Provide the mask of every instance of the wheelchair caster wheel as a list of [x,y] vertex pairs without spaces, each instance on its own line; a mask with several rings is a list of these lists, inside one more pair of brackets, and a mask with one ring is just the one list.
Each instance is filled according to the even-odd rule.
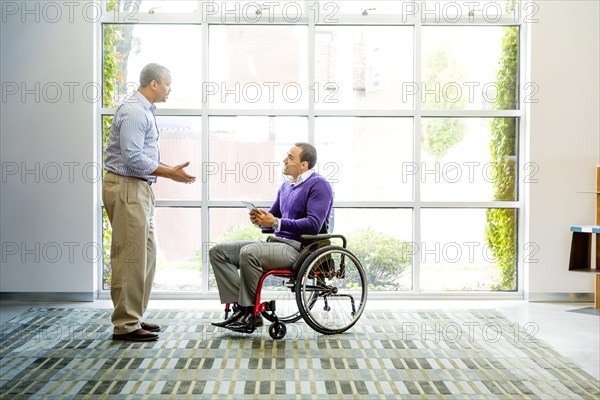
[[329,311],[332,309],[328,306],[324,306],[323,309],[325,311]]
[[269,333],[272,339],[282,339],[285,335],[287,330],[285,324],[284,324],[280,322],[276,322],[272,324],[271,324],[269,328]]

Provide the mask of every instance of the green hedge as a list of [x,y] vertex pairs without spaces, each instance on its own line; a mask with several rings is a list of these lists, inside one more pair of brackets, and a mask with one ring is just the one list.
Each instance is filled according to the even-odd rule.
[[[498,266],[501,270],[500,280],[492,286],[493,290],[513,291],[517,289],[516,284],[517,253],[516,244],[516,238],[517,214],[514,209],[487,209],[486,217],[485,239]],[[490,144],[491,160],[491,175],[493,183],[493,192],[494,200],[505,201],[516,201],[516,163],[517,133],[515,120],[511,118],[493,118],[490,124],[490,129],[492,137]],[[518,59],[519,29],[515,27],[503,27],[502,53],[496,78],[497,94],[495,109],[517,109]],[[506,11],[514,11],[514,0],[506,0]]]

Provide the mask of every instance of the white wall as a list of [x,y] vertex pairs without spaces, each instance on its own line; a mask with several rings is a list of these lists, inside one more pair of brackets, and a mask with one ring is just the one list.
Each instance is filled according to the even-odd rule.
[[94,160],[94,101],[96,94],[92,86],[86,93],[82,89],[86,84],[94,82],[94,9],[88,8],[85,15],[82,2],[53,3],[61,7],[48,7],[45,2],[13,2],[1,1],[2,21],[0,28],[0,54],[2,87],[0,149],[2,172],[0,179],[0,238],[2,253],[0,260],[0,290],[4,299],[16,292],[29,292],[31,297],[38,298],[43,291],[46,298],[92,300],[97,287],[96,258],[95,186],[93,182],[100,171],[91,164]]
[[535,175],[539,182],[526,185],[529,192],[528,236],[526,242],[535,243],[539,251],[531,257],[538,262],[525,264],[526,280],[525,290],[532,300],[541,300],[555,298],[551,294],[564,293],[592,293],[594,275],[568,272],[568,263],[571,237],[569,226],[580,224],[595,224],[595,196],[591,194],[581,194],[576,192],[595,190],[595,165],[600,162],[600,79],[599,53],[600,49],[600,1],[573,1],[538,1],[539,10],[534,17],[539,21],[531,24],[531,73],[530,80],[538,85],[539,93],[535,96],[540,102],[531,104],[530,123],[531,133],[529,145],[530,161],[538,166],[539,172]]

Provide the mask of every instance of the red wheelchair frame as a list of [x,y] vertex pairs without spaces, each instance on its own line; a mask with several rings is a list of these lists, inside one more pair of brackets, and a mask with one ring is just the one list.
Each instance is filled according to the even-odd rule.
[[[271,276],[279,277],[292,280],[294,287],[291,291],[296,293],[296,301],[299,313],[312,328],[324,334],[330,334],[343,332],[351,327],[358,319],[362,313],[366,302],[367,288],[366,276],[360,263],[353,254],[346,249],[347,241],[343,235],[335,234],[320,234],[316,235],[302,235],[302,240],[313,240],[310,244],[303,249],[290,269],[280,269],[268,271],[263,274],[257,286],[253,316],[264,314],[272,323],[268,332],[273,339],[282,339],[286,333],[286,325],[277,317],[275,300],[261,301],[261,294],[265,280]],[[311,322],[306,310],[312,308],[318,298],[350,298],[352,320],[346,325],[338,329],[330,329],[315,322]],[[346,278],[346,260],[351,260],[355,272],[353,276],[357,276],[360,281],[360,300],[358,309],[353,295],[338,293],[338,288],[333,285],[324,285],[325,279]],[[304,305],[297,293],[302,286],[298,280],[310,275],[311,279],[324,282],[320,285],[309,285],[312,289],[310,305]],[[333,254],[339,257],[337,271],[326,271],[322,269],[312,269],[308,270],[311,266],[328,264]],[[342,246],[332,246],[330,239],[337,238],[342,239]],[[225,320],[232,308],[228,302],[225,306]],[[325,299],[325,311],[331,310]],[[299,316],[291,321],[285,322],[293,322],[301,318]]]

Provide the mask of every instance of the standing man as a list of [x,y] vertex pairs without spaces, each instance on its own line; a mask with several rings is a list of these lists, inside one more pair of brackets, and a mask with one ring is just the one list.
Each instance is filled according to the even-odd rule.
[[189,162],[172,167],[161,162],[158,141],[159,134],[155,119],[156,102],[165,102],[170,92],[171,77],[168,69],[158,64],[145,65],[141,72],[139,88],[120,105],[114,116],[106,149],[105,174],[103,188],[103,200],[112,228],[111,259],[112,270],[111,293],[114,309],[112,320],[114,327],[113,340],[149,341],[158,339],[159,325],[141,321],[147,307],[154,278],[156,262],[156,245],[154,235],[154,195],[151,186],[160,176],[184,183],[193,183],[196,179],[184,171]]
[[227,320],[213,323],[213,325],[244,333],[250,333],[263,324],[260,316],[253,316],[253,310],[258,282],[265,271],[276,269],[289,269],[297,258],[303,246],[300,236],[304,234],[315,234],[326,231],[333,203],[333,191],[328,181],[313,170],[317,160],[317,150],[309,143],[297,143],[290,150],[284,160],[284,174],[291,178],[291,182],[286,182],[280,187],[275,201],[268,212],[264,210],[250,211],[250,221],[256,225],[274,230],[276,236],[270,236],[266,241],[242,241],[221,243],[211,248],[209,254],[218,287],[221,303],[234,303],[234,313]]

